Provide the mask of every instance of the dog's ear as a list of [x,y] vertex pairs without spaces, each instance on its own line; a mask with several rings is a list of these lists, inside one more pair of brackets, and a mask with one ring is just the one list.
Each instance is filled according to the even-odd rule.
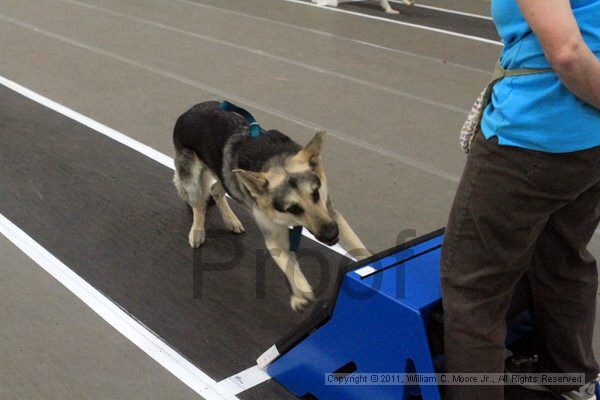
[[259,172],[254,172],[241,169],[236,169],[232,171],[236,177],[248,190],[252,195],[259,195],[264,194],[267,190],[269,182],[263,174]]
[[326,133],[325,131],[318,131],[315,135],[311,140],[298,154],[298,158],[303,161],[309,163],[313,168],[317,167],[320,163],[320,156],[324,140]]

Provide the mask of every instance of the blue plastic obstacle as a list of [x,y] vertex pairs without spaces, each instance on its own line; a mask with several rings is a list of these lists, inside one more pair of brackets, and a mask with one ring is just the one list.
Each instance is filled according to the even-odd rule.
[[[428,338],[428,329],[431,311],[440,306],[439,263],[443,232],[438,231],[354,265],[341,272],[338,282],[337,297],[333,303],[317,305],[313,314],[304,325],[279,342],[259,359],[259,364],[265,364],[277,357],[268,367],[268,374],[299,397],[310,395],[319,399],[405,399],[415,394],[415,388],[396,385],[331,385],[326,383],[326,374],[359,372],[372,373],[435,372],[434,359]],[[421,395],[424,400],[439,400],[440,396],[437,386],[421,386]]]
[[[415,373],[431,374],[443,370],[443,333],[439,269],[443,231],[442,229],[352,265],[340,272],[331,302],[317,305],[312,315],[299,327],[282,339],[257,360],[259,365],[267,367],[268,374],[298,397],[317,399],[406,399],[441,400],[440,389],[435,385],[408,386],[393,384],[340,385],[330,384],[328,375],[333,373],[350,376],[354,373],[387,373],[392,374]],[[510,343],[516,343],[532,330],[523,316],[529,314],[520,312],[513,329],[509,320]]]

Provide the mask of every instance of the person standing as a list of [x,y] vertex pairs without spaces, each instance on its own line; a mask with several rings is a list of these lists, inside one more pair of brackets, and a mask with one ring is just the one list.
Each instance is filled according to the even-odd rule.
[[[539,371],[553,373],[584,373],[588,384],[582,386],[548,386],[549,390],[567,399],[594,400],[593,383],[599,371],[592,347],[598,279],[596,262],[587,247],[600,221],[600,0],[491,0],[492,18],[505,45],[500,62],[504,69],[553,69],[549,72],[507,77],[495,84],[490,102],[484,111],[480,132],[476,134],[451,210],[442,251],[441,276],[444,309],[446,372],[503,372],[505,359],[506,315],[515,286],[527,274],[532,294]],[[504,398],[504,386],[448,386],[446,390],[447,400],[500,400]]]

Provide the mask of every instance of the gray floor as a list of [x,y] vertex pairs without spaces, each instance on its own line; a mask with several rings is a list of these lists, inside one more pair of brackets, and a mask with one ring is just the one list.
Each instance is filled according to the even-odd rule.
[[[465,157],[458,149],[456,134],[464,120],[464,113],[485,82],[498,53],[498,47],[462,39],[275,0],[261,0],[252,8],[251,1],[230,1],[222,6],[264,11],[272,19],[315,28],[310,22],[315,18],[324,21],[317,27],[343,36],[346,30],[365,31],[363,39],[415,53],[414,55],[385,51],[332,37],[327,38],[275,24],[258,23],[243,16],[181,2],[151,1],[84,0],[95,7],[110,9],[110,13],[59,0],[48,0],[43,8],[33,0],[0,0],[4,17],[0,15],[1,74],[168,154],[172,153],[170,134],[174,119],[190,105],[203,100],[226,97],[248,105],[265,127],[277,127],[303,143],[320,127],[331,131],[324,157],[334,197],[370,247],[376,250],[390,247],[399,231],[411,228],[422,234],[443,225]],[[123,14],[177,28],[178,32],[113,14]],[[470,68],[446,64],[442,60],[458,62]],[[259,52],[269,52],[270,58]]]
[[134,400],[151,399],[198,399],[197,395],[131,343],[49,275],[5,238],[0,235],[0,327],[0,400],[46,399],[51,400],[112,399]]
[[[331,131],[324,156],[333,198],[368,246],[377,251],[393,245],[399,232],[411,228],[422,234],[444,225],[465,158],[458,146],[456,137],[467,110],[486,80],[500,50],[499,46],[277,0],[45,0],[0,0],[0,74],[170,155],[171,151],[170,134],[175,118],[191,104],[205,100],[227,98],[250,109],[266,128],[276,127],[301,142],[307,141],[318,127]],[[427,4],[484,14],[490,3],[479,0],[427,0]],[[600,236],[596,234],[590,247],[600,257]],[[173,397],[186,390],[173,386]],[[25,363],[19,373],[30,374]],[[40,311],[48,306],[41,302]]]
[[460,12],[464,12],[476,14],[484,16],[489,16],[490,5],[491,1],[489,0],[465,0],[461,1],[451,0],[434,0],[432,1],[426,0],[417,3],[421,5],[432,6],[440,7],[451,10],[455,10]]

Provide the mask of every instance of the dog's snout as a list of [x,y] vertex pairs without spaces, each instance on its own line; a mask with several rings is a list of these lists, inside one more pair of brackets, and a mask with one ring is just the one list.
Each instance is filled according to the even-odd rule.
[[338,226],[336,222],[332,222],[322,227],[319,233],[318,238],[320,241],[330,245],[337,243],[338,239],[339,231]]

